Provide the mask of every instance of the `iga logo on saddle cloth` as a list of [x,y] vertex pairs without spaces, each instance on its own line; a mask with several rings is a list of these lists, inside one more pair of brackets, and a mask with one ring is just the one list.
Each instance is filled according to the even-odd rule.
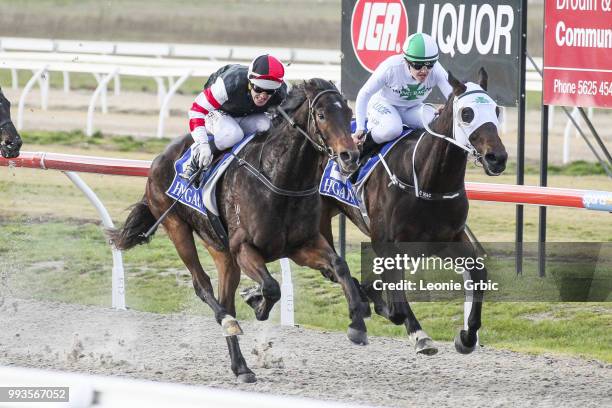
[[236,156],[235,156],[247,143],[252,140],[255,134],[246,137],[229,151],[225,153],[221,159],[203,175],[203,183],[204,187],[200,189],[194,184],[189,187],[189,180],[183,178],[179,176],[191,160],[192,149],[187,149],[183,155],[174,163],[175,175],[173,181],[166,192],[167,195],[207,216],[207,210],[218,216],[219,213],[215,195],[215,185],[232,162]]
[[406,129],[399,137],[384,144],[378,153],[368,159],[366,163],[357,170],[359,173],[354,185],[350,180],[339,171],[338,166],[335,161],[330,159],[327,164],[322,176],[319,188],[319,194],[331,197],[341,202],[356,208],[361,208],[360,204],[364,201],[359,199],[359,195],[363,192],[362,187],[372,172],[381,161],[396,144],[405,137],[412,133],[412,129]]
[[351,182],[347,177],[342,175],[336,162],[330,159],[327,164],[323,173],[319,188],[319,194],[332,197],[340,201],[354,207],[359,208],[359,201],[356,195],[356,192]]

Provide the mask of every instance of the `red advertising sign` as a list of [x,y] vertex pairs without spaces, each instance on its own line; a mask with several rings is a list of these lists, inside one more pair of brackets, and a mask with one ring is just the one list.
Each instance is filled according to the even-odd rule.
[[357,0],[354,7],[351,20],[351,38],[354,51],[361,66],[369,72],[373,72],[382,61],[391,56],[402,52],[403,44],[408,34],[408,22],[406,10],[402,0],[383,0],[375,1]]
[[612,108],[612,0],[546,0],[545,5],[544,75],[543,88],[545,104],[571,106]]

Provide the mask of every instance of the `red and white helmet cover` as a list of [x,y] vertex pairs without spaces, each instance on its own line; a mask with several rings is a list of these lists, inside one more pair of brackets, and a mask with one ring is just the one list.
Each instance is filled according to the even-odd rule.
[[263,89],[273,90],[277,89],[282,85],[285,71],[283,64],[277,59],[270,55],[267,54],[256,57],[250,64],[248,72],[248,78],[251,83],[256,86]]

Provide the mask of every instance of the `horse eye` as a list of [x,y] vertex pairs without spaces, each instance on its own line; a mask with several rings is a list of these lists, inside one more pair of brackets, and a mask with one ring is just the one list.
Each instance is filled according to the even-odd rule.
[[317,113],[317,118],[320,120],[324,120],[325,118],[324,114],[322,113]]
[[461,118],[462,122],[466,123],[470,123],[474,118],[474,112],[472,108],[466,107],[461,110]]

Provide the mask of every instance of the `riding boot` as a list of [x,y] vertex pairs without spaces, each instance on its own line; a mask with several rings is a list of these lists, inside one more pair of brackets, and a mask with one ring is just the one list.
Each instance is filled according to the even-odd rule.
[[378,144],[374,141],[370,132],[367,132],[362,148],[360,155],[359,162],[365,164],[372,155],[378,146]]
[[182,178],[189,180],[196,173],[199,168],[198,157],[194,154],[189,162],[184,168],[183,172],[178,175]]
[[[183,172],[178,175],[184,179],[190,180],[196,172],[200,169],[199,161],[200,157],[196,154],[192,154],[192,156],[188,164],[184,168]],[[206,173],[210,166],[210,165],[202,168],[196,180],[193,181],[192,185],[193,185],[200,189],[204,186]],[[213,141],[209,141],[209,146],[211,150],[211,158],[210,163],[214,163],[214,158],[220,153]]]
[[353,185],[356,182],[361,166],[367,162],[370,157],[372,156],[378,145],[373,139],[370,130],[366,134],[364,142],[362,145],[360,154],[359,163],[359,168],[351,175],[349,179]]

